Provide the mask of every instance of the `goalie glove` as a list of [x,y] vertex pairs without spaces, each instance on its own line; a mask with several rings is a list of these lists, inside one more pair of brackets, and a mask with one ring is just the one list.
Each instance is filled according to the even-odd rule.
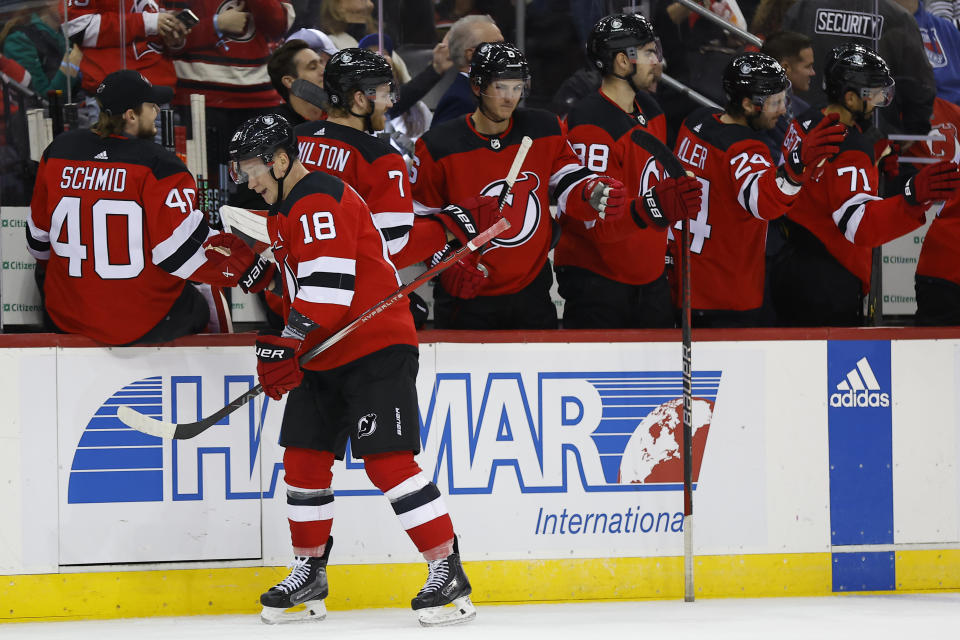
[[908,180],[904,188],[904,196],[907,202],[912,205],[919,205],[938,200],[951,200],[960,190],[960,174],[957,163],[943,161],[926,166]]
[[616,179],[606,176],[597,176],[584,180],[581,188],[568,195],[564,210],[564,214],[585,222],[596,220],[597,218],[614,219],[624,214],[627,209],[626,191],[622,182]]
[[839,153],[839,146],[846,137],[846,126],[839,122],[839,114],[832,113],[825,116],[786,156],[786,163],[789,168],[788,176],[793,181],[805,182],[814,169],[819,166],[821,162]]
[[238,237],[230,233],[220,233],[208,239],[204,244],[206,258],[211,267],[221,273],[224,279],[222,286],[238,286],[246,293],[257,293],[264,290],[270,284],[277,267],[261,255],[255,253]]
[[697,216],[701,207],[702,185],[698,179],[688,176],[682,176],[678,178],[668,177],[646,192],[643,196],[632,201],[630,209],[633,220],[641,228],[646,228],[648,221],[661,230],[679,221]]

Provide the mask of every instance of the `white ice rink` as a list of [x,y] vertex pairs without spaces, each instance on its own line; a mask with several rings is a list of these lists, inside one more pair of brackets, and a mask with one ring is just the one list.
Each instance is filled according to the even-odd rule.
[[719,599],[685,603],[677,601],[623,602],[497,606],[480,606],[477,620],[460,626],[435,629],[420,628],[411,610],[397,609],[332,611],[325,621],[271,626],[263,625],[255,615],[239,615],[94,621],[0,624],[0,638],[35,640],[58,639],[109,640],[240,640],[255,639],[310,640],[433,638],[449,638],[453,640],[530,640],[536,638],[592,640],[636,639],[653,640],[760,640],[880,639],[912,640],[953,639],[960,635],[960,593],[841,596],[818,598]]

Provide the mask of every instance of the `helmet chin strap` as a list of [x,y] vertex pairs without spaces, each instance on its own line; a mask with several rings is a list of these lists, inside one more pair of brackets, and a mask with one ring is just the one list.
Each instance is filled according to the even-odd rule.
[[631,72],[627,75],[621,75],[613,73],[614,76],[622,80],[626,81],[633,91],[634,93],[638,93],[639,89],[636,85],[634,78],[637,72],[637,65],[634,61],[631,65]]
[[353,116],[363,120],[365,133],[373,133],[372,116],[375,109],[374,103],[365,94],[365,98],[370,108],[369,113],[361,114],[355,113],[352,109],[348,109],[348,112]]
[[284,181],[292,167],[292,163],[289,163],[289,166],[282,176],[275,175],[274,170],[274,166],[270,166],[270,175],[278,183],[278,189],[277,198],[274,204],[270,208],[270,213],[275,214],[284,198],[283,187]]

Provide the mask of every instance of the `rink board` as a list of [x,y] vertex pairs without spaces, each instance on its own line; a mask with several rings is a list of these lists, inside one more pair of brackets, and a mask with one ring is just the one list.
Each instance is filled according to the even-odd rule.
[[[1,619],[102,617],[255,611],[258,594],[285,574],[289,553],[280,447],[276,444],[282,407],[261,397],[197,439],[173,443],[142,436],[116,422],[116,407],[125,403],[181,423],[212,412],[256,382],[250,335],[187,339],[171,347],[106,349],[72,337],[0,336],[0,396],[9,416],[0,429],[0,537]],[[849,331],[699,332],[694,347],[695,546],[697,595],[705,597],[960,589],[960,331]],[[423,449],[417,461],[444,490],[478,603],[682,596],[682,486],[676,443],[680,390],[678,332],[566,332],[543,334],[460,335],[425,333],[418,381]],[[423,582],[425,569],[383,498],[369,484],[360,461],[349,458],[335,469],[336,496],[330,608],[404,606]],[[37,589],[57,597],[36,599]]]

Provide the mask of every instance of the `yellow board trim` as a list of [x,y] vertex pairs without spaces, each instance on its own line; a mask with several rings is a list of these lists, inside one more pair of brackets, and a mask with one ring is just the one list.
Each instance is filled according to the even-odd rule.
[[[286,576],[286,568],[255,567],[3,576],[0,585],[0,622],[219,614],[253,614],[259,612],[259,594]],[[682,557],[465,562],[465,567],[474,589],[472,598],[477,604],[607,600],[680,599],[683,594]],[[831,596],[831,553],[721,556],[698,556],[695,560],[696,597]],[[338,610],[409,606],[409,600],[426,580],[425,566],[421,564],[341,565],[328,567],[331,593],[327,601],[328,610]],[[897,551],[897,586],[904,591],[952,590],[960,588],[960,550]]]

